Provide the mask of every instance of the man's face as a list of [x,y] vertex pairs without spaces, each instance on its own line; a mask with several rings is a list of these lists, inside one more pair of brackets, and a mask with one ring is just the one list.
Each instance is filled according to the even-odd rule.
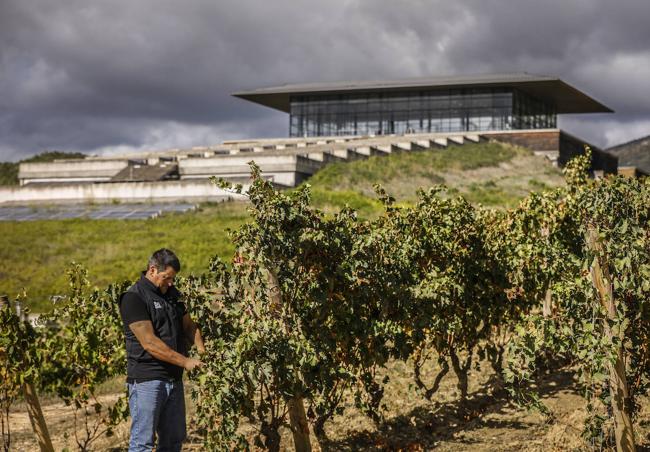
[[169,288],[173,286],[175,276],[176,272],[171,266],[167,266],[164,271],[160,271],[154,266],[150,266],[147,275],[152,282],[157,286],[162,293],[166,293]]

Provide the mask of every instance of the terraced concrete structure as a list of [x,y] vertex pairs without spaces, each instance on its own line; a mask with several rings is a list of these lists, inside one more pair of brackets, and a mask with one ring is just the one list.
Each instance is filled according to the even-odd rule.
[[[579,152],[582,142],[558,129],[521,131],[499,131],[476,133],[419,134],[357,137],[320,137],[227,141],[219,145],[124,155],[119,157],[90,157],[85,159],[21,165],[19,175],[22,186],[13,188],[0,188],[0,203],[12,204],[100,202],[218,201],[241,198],[212,185],[209,178],[215,176],[238,183],[248,183],[250,171],[249,162],[254,161],[261,169],[264,177],[281,187],[294,187],[331,162],[343,162],[401,152],[416,152],[428,149],[439,149],[452,145],[492,140],[527,146],[537,153],[556,162],[563,158],[558,148],[561,142],[573,142],[572,151]],[[610,157],[601,159],[600,165],[611,172],[616,170],[616,160]]]
[[19,174],[21,185],[83,183],[153,182],[165,179],[204,180],[212,176],[235,180],[246,179],[250,173],[249,161],[255,161],[266,177],[277,184],[290,187],[298,184],[329,163],[366,158],[375,155],[385,155],[395,152],[417,150],[446,146],[450,143],[461,144],[466,141],[478,142],[482,136],[475,134],[419,134],[406,136],[361,137],[319,137],[315,139],[270,139],[227,141],[217,146],[196,147],[187,149],[176,149],[147,153],[127,154],[116,157],[91,157],[81,160],[63,160],[52,163],[37,163],[21,164]]

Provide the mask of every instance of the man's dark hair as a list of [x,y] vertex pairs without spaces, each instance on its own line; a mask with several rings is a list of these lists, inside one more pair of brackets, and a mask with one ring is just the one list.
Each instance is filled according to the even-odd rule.
[[163,248],[154,252],[150,258],[148,263],[148,267],[154,266],[159,272],[165,271],[165,270],[169,265],[177,272],[179,272],[181,268],[180,262],[178,258],[173,251]]

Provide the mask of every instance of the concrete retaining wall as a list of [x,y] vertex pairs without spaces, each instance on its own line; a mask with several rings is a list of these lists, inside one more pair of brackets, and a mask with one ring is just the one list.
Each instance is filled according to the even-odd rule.
[[78,203],[82,202],[91,203],[103,203],[116,201],[126,202],[202,201],[245,200],[245,196],[234,194],[217,187],[206,180],[195,181],[183,181],[112,183],[58,185],[47,186],[36,184],[32,184],[21,187],[8,187],[0,188],[0,204]]
[[190,158],[179,161],[179,173],[182,180],[203,179],[216,175],[227,177],[245,178],[250,176],[250,168],[248,164],[252,159],[261,168],[264,177],[276,183],[287,186],[295,186],[307,177],[317,171],[323,164],[322,162],[298,155],[229,155],[210,158]]
[[22,184],[27,184],[37,182],[55,182],[63,180],[72,182],[75,181],[108,181],[121,170],[128,166],[128,160],[122,159],[114,160],[99,160],[57,161],[51,162],[21,163],[19,167],[19,178]]

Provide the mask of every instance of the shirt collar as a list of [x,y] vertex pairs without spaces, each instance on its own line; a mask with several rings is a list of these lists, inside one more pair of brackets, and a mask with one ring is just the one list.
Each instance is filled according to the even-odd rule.
[[177,299],[179,295],[175,286],[169,288],[166,293],[162,293],[159,288],[146,277],[146,271],[142,271],[140,279],[141,282],[147,290],[150,290],[166,300],[173,300]]
[[142,271],[141,273],[141,277],[140,279],[142,284],[144,284],[146,288],[153,291],[157,294],[162,296],[163,295],[159,288],[146,277],[146,271]]

